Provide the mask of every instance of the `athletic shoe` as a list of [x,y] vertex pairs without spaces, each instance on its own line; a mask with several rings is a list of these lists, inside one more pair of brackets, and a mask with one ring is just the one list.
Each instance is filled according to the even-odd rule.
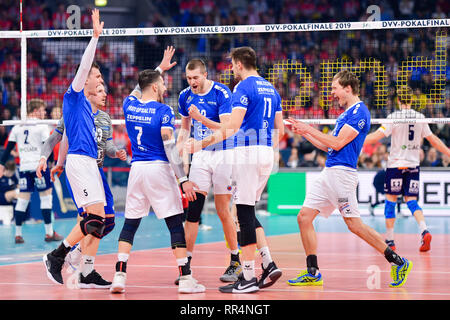
[[46,272],[49,279],[55,283],[58,284],[63,284],[63,280],[61,272],[63,264],[64,264],[64,258],[54,256],[51,252],[48,254],[43,256],[43,261],[46,268]]
[[276,265],[272,260],[267,267],[268,268],[264,268],[262,264],[261,267],[263,271],[263,272],[260,279],[258,283],[259,288],[265,288],[269,287],[275,283],[281,276],[283,271],[279,270]]
[[125,290],[126,277],[127,277],[125,272],[116,272],[114,276],[113,281],[110,288],[110,292],[113,293],[123,293]]
[[205,292],[206,288],[202,285],[198,284],[197,280],[192,277],[192,275],[185,275],[180,277],[179,282],[178,292],[181,293],[200,293]]
[[241,264],[237,261],[231,261],[230,264],[223,275],[220,277],[220,281],[225,282],[235,282],[238,280],[239,276],[242,272],[242,268]]
[[322,286],[323,284],[322,276],[320,272],[316,275],[314,275],[310,274],[306,269],[299,274],[298,273],[297,278],[291,279],[287,281],[288,284],[294,286]]
[[424,230],[421,236],[421,241],[420,252],[425,252],[430,250],[430,246],[432,238],[432,237],[428,230]]
[[200,224],[199,226],[199,230],[206,231],[208,231],[212,229],[212,226],[203,224]]
[[76,244],[67,255],[65,259],[64,266],[62,266],[66,268],[66,272],[68,273],[72,273],[78,269],[79,269],[80,263],[81,263],[82,255],[81,249],[79,244]]
[[259,290],[258,281],[256,277],[253,277],[252,279],[248,281],[243,278],[240,279],[234,283],[225,286],[219,287],[219,291],[223,293],[251,293],[258,292]]
[[94,270],[90,273],[89,273],[85,278],[81,272],[80,274],[79,283],[79,287],[82,289],[107,289],[111,287],[111,282],[105,280],[101,277],[102,276],[95,271],[97,270]]
[[[179,276],[177,278],[174,282],[175,285],[179,285],[179,282],[181,275],[180,273]],[[191,259],[192,261],[192,256],[188,256],[188,263],[190,266]]]
[[20,244],[24,243],[24,240],[22,236],[15,236],[15,242],[16,244]]
[[65,239],[60,235],[54,231],[52,236],[51,236],[47,234],[46,235],[44,240],[47,242],[56,241],[61,241]]
[[413,263],[405,258],[402,258],[403,262],[404,263],[400,266],[396,265],[392,265],[391,268],[391,276],[393,280],[393,282],[391,282],[389,286],[392,287],[400,287],[404,285],[406,283],[408,275],[410,272],[412,268]]
[[396,250],[396,246],[395,245],[394,240],[387,240],[386,238],[385,243],[394,251]]

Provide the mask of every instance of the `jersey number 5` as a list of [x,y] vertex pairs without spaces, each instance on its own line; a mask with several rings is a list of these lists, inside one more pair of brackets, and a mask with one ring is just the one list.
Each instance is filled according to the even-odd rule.
[[409,141],[415,140],[414,139],[414,124],[410,124],[409,127],[409,132],[408,137]]

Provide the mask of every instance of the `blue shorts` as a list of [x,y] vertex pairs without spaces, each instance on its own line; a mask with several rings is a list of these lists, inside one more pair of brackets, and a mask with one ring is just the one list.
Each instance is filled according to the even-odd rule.
[[419,191],[420,179],[419,180],[420,172],[420,167],[418,166],[414,168],[386,168],[386,174],[384,188],[385,194],[395,195],[412,196],[416,197],[419,195]]
[[38,178],[35,171],[19,171],[19,186],[20,192],[32,192],[36,190],[39,192],[45,191],[53,187],[51,180],[49,167],[43,174],[42,178]]
[[[104,208],[105,212],[106,215],[111,214],[115,214],[114,207],[114,201],[112,193],[108,184],[107,179],[102,167],[101,168],[99,167],[100,176],[101,175],[105,193],[106,205]],[[68,189],[68,190],[77,209],[80,216],[84,216],[81,214],[84,212],[83,208],[78,208],[78,207],[74,199],[72,190],[69,182],[66,175],[66,181]]]

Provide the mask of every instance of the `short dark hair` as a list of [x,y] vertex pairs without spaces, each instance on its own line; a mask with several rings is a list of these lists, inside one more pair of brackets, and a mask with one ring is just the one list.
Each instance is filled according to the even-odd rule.
[[42,106],[46,107],[47,106],[45,101],[41,99],[35,98],[30,100],[29,99],[27,106],[27,113],[31,113],[37,109],[38,109]]
[[5,170],[12,171],[13,173],[16,169],[16,164],[14,160],[10,160],[5,163]]
[[202,72],[206,72],[207,68],[206,67],[206,63],[201,59],[192,59],[187,63],[186,68],[188,70],[194,70],[198,68],[200,68]]
[[352,91],[354,95],[359,95],[359,89],[360,83],[358,78],[355,74],[350,71],[346,69],[342,70],[336,74],[333,78],[333,81],[337,79],[339,84],[343,87],[351,86]]
[[[100,66],[95,62],[93,62],[90,69],[91,72],[92,68],[96,68],[96,69],[100,70]],[[80,64],[78,64],[76,68],[75,73],[77,73],[80,66]]]
[[230,55],[231,59],[237,62],[241,62],[245,69],[249,70],[254,69],[256,70],[257,66],[256,65],[256,52],[250,47],[239,47],[232,50]]
[[401,104],[405,104],[408,105],[412,104],[413,100],[413,90],[408,86],[401,86],[397,91],[398,98]]
[[140,71],[138,77],[138,81],[139,87],[143,90],[150,85],[154,83],[160,79],[161,75],[158,71],[149,69],[145,69],[147,70]]

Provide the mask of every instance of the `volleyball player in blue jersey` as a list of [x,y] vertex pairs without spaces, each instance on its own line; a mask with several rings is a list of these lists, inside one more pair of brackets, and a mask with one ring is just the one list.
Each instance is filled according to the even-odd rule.
[[335,75],[332,81],[332,96],[338,100],[339,105],[347,109],[337,118],[335,128],[331,135],[326,134],[301,121],[289,119],[292,125],[293,132],[303,136],[318,148],[328,153],[326,164],[319,177],[308,191],[303,205],[297,217],[306,258],[307,269],[299,274],[296,278],[288,280],[288,284],[298,286],[323,284],[322,276],[319,270],[317,259],[317,241],[313,223],[318,214],[327,217],[337,208],[340,212],[350,231],[358,236],[382,254],[392,266],[391,274],[393,281],[389,286],[394,287],[400,287],[405,283],[412,266],[412,262],[396,254],[384,241],[380,234],[362,222],[358,208],[356,190],[358,182],[357,163],[364,141],[370,129],[370,113],[366,105],[359,99],[359,80],[354,74],[347,70],[343,70]]
[[171,107],[163,103],[163,97],[166,90],[162,76],[158,71],[150,70],[144,70],[139,73],[139,84],[131,94],[124,101],[123,107],[127,132],[131,142],[132,150],[132,162],[128,181],[125,211],[125,221],[119,237],[118,260],[116,264],[116,270],[110,292],[117,293],[122,293],[125,289],[127,260],[130,254],[135,234],[140,224],[142,217],[147,216],[151,206],[158,219],[164,219],[170,233],[171,245],[180,273],[178,292],[183,293],[197,293],[205,291],[205,287],[197,282],[192,276],[187,256],[183,220],[184,215],[179,185],[190,202],[196,199],[194,187],[199,188],[187,179],[180,156],[175,143],[174,129],[175,117]]
[[[63,113],[65,128],[63,139],[67,139],[69,147],[66,163],[66,174],[72,188],[73,194],[78,206],[84,207],[87,214],[86,218],[77,223],[70,233],[58,248],[43,257],[44,262],[49,279],[58,284],[64,284],[61,272],[65,257],[73,246],[89,234],[102,234],[105,227],[105,216],[104,207],[106,203],[102,180],[97,165],[97,150],[96,131],[92,107],[86,96],[94,94],[97,87],[103,80],[98,66],[93,64],[96,48],[104,23],[100,21],[99,11],[95,8],[92,13],[93,35],[84,53],[74,79],[63,98]],[[98,248],[87,248],[85,255],[90,256],[95,256]]]
[[230,121],[221,125],[213,134],[201,140],[190,139],[185,146],[189,152],[196,152],[206,147],[217,143],[235,134],[235,142],[233,166],[233,179],[236,184],[234,199],[236,205],[241,237],[243,276],[232,284],[218,288],[223,293],[251,293],[274,283],[282,274],[273,261],[263,259],[263,272],[259,281],[255,276],[254,258],[256,247],[256,227],[255,204],[260,198],[273,167],[274,157],[273,147],[277,144],[284,131],[280,96],[273,85],[260,76],[256,70],[256,53],[252,48],[246,47],[234,48],[231,54],[232,66],[235,79],[241,81],[235,86],[232,97],[232,111]]

